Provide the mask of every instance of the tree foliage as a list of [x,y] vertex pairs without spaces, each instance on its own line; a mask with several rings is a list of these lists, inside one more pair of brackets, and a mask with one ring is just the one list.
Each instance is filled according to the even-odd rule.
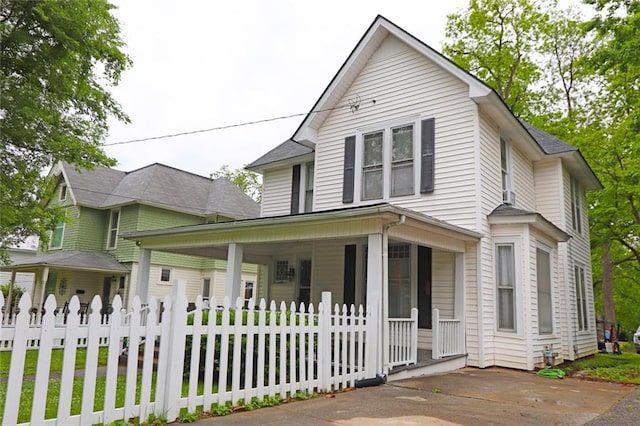
[[516,115],[578,147],[604,185],[604,190],[591,192],[588,196],[593,259],[594,282],[603,298],[603,303],[596,303],[600,313],[605,312],[605,321],[614,321],[613,304],[625,315],[618,319],[629,329],[638,318],[630,313],[628,306],[640,306],[640,51],[640,0],[584,0],[599,13],[589,21],[573,9],[559,10],[556,1],[510,0],[471,0],[468,10],[449,16],[445,52],[460,65],[469,70],[494,88]]
[[95,164],[109,166],[116,164],[102,151],[101,144],[107,132],[107,119],[109,115],[126,122],[128,118],[108,90],[118,83],[122,72],[130,65],[130,60],[122,51],[124,45],[117,20],[111,14],[113,6],[105,0],[3,0],[0,4],[0,150],[2,161],[0,165],[0,254],[6,247],[18,244],[30,235],[39,235],[46,244],[48,230],[62,219],[62,211],[46,207],[40,202],[50,196],[54,186],[41,174],[61,159],[82,168],[90,168]]
[[219,178],[221,177],[226,178],[242,189],[245,193],[255,201],[260,203],[262,198],[262,184],[259,175],[255,172],[245,169],[237,169],[233,171],[230,170],[228,165],[223,165],[220,169],[212,173],[212,178]]

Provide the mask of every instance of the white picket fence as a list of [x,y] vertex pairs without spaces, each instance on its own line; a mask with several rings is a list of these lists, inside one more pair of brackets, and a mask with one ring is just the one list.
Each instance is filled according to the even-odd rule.
[[[256,310],[250,302],[248,309],[243,309],[244,301],[238,298],[234,310],[226,299],[220,308],[213,299],[209,309],[199,296],[193,310],[188,312],[183,282],[175,282],[173,295],[164,299],[160,321],[160,306],[154,298],[143,308],[138,298],[134,299],[132,308],[128,313],[123,310],[120,297],[116,296],[112,303],[113,311],[107,321],[101,321],[100,309],[102,304],[98,295],[92,300],[86,324],[80,324],[78,299],[74,295],[69,304],[69,312],[61,322],[55,315],[56,302],[53,295],[47,297],[40,323],[32,323],[29,313],[32,301],[27,293],[19,301],[20,313],[10,321],[0,321],[0,346],[11,347],[11,360],[2,417],[2,425],[17,425],[24,382],[33,380],[33,400],[28,424],[90,425],[139,418],[142,423],[152,414],[173,421],[184,407],[189,412],[208,411],[220,406],[269,397],[294,395],[298,392],[323,392],[354,386],[357,380],[376,376],[374,344],[367,346],[366,341],[376,333],[368,330],[372,323],[363,311],[336,305],[331,312],[331,293],[324,293],[316,313],[312,304],[307,307],[281,304],[278,311],[273,301],[268,311],[263,299]],[[62,371],[59,375],[59,395],[55,417],[45,416],[46,397],[52,375],[50,369],[52,349],[63,348]],[[28,350],[38,351],[35,378],[24,377],[25,358]],[[73,380],[82,381],[81,408],[72,413]],[[107,344],[108,358],[106,368],[97,368],[100,343]],[[80,342],[86,347],[86,364],[76,367],[76,354]],[[124,342],[129,349],[125,367],[119,367],[118,361]],[[121,388],[124,379],[124,402],[116,404],[117,387]],[[104,399],[97,397],[97,385],[104,387]],[[0,292],[0,311],[5,303]],[[96,402],[101,408],[94,410]]]

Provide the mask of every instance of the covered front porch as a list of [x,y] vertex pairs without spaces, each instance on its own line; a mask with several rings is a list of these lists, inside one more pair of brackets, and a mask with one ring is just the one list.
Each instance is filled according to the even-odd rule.
[[[334,303],[354,308],[363,305],[375,323],[377,346],[376,371],[386,375],[394,368],[418,363],[418,355],[431,351],[431,358],[436,359],[465,353],[464,291],[465,285],[465,257],[470,248],[474,249],[480,236],[476,233],[410,211],[386,204],[305,214],[201,225],[156,231],[144,231],[127,234],[125,238],[137,241],[141,249],[137,282],[137,295],[145,302],[148,292],[149,259],[153,250],[227,260],[227,269],[224,295],[234,302],[239,297],[256,304],[260,300],[318,306],[323,292],[331,292]],[[243,262],[259,265],[257,284],[249,291],[242,287],[241,274]]]
[[[111,300],[118,294],[124,298],[128,287],[130,272],[127,268],[108,255],[101,253],[74,251],[59,251],[35,256],[26,260],[12,264],[4,268],[12,273],[11,284],[15,281],[14,276],[19,272],[29,272],[34,274],[32,301],[34,314],[41,312],[45,301],[49,294],[53,294],[59,302],[58,310],[64,311],[68,302],[74,294],[79,298],[82,316],[85,315],[91,301],[95,295],[100,295],[103,302],[102,313],[108,313]],[[6,306],[11,315],[18,302],[13,296],[13,291],[10,291]]]

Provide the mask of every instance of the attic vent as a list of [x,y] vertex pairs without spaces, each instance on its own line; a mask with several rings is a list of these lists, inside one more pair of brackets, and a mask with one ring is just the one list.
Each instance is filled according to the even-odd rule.
[[510,190],[507,190],[503,191],[503,203],[508,205],[512,205],[512,206],[516,204],[516,195],[514,191]]

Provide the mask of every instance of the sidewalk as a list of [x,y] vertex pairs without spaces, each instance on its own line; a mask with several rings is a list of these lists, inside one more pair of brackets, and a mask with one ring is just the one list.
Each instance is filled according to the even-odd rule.
[[[582,425],[592,421],[594,425],[615,424],[639,424],[633,414],[640,415],[640,400],[640,388],[600,382],[591,382],[570,378],[561,380],[542,378],[530,373],[498,368],[480,369],[466,368],[452,373],[394,382],[381,386],[361,389],[337,394],[332,398],[323,397],[307,401],[292,402],[275,407],[200,420],[200,424],[223,425],[389,425],[393,424],[412,425],[515,425]],[[598,415],[614,413],[617,417],[601,424]],[[631,423],[625,423],[626,414]]]

